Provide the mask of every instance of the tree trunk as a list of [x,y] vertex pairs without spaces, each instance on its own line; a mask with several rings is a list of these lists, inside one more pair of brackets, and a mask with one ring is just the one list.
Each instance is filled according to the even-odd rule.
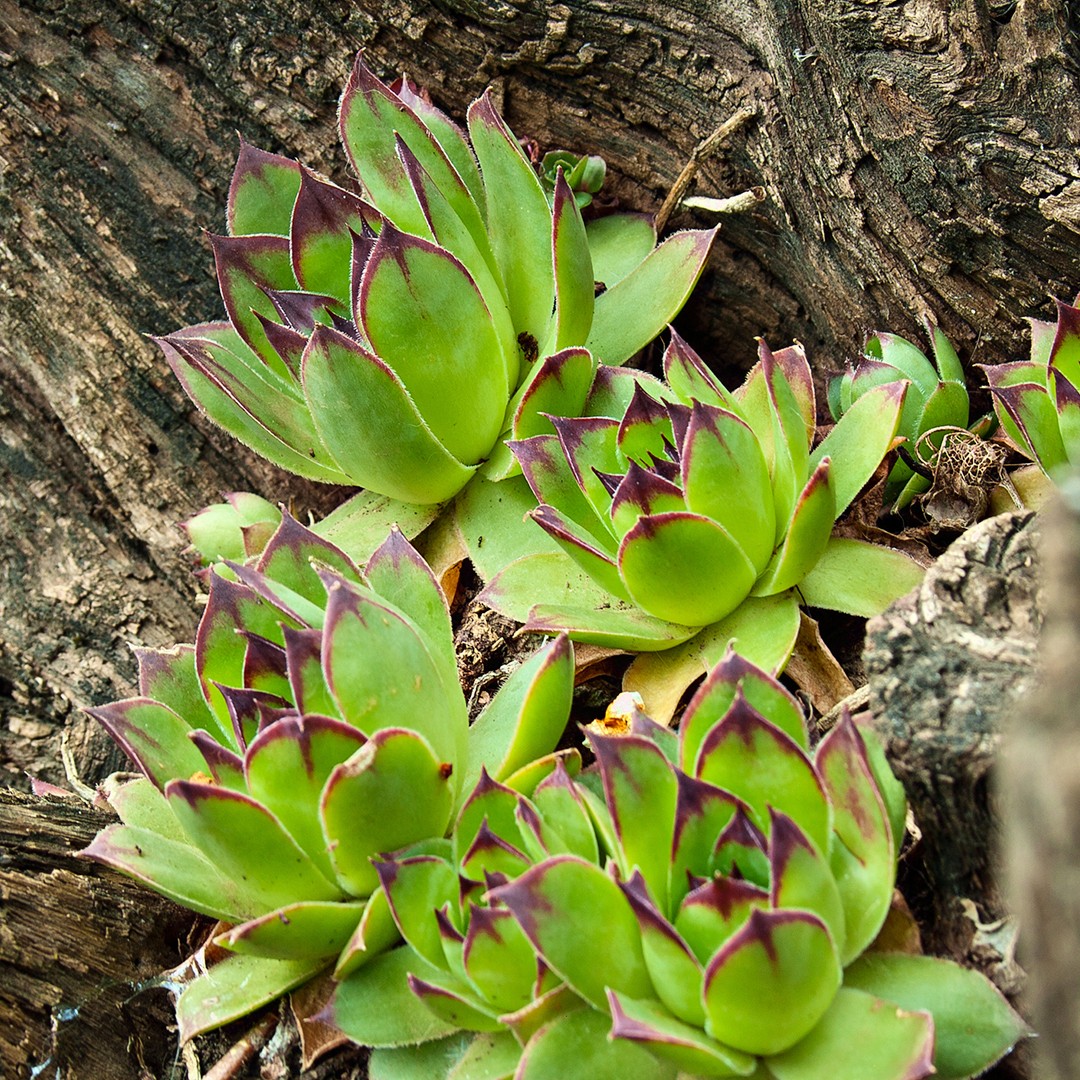
[[[966,358],[990,364],[1022,355],[1024,315],[1046,313],[1048,292],[1068,298],[1079,285],[1075,257],[1080,220],[1078,41],[1070,7],[1055,0],[910,0],[690,0],[682,5],[592,0],[546,6],[526,0],[302,4],[271,0],[253,6],[152,0],[0,0],[0,713],[5,781],[24,788],[24,771],[62,784],[61,740],[79,779],[92,785],[124,762],[79,708],[131,693],[135,671],[128,643],[162,645],[193,636],[198,600],[174,523],[229,490],[249,488],[303,510],[326,510],[342,496],[278,473],[206,423],[184,397],[154,346],[142,337],[220,315],[204,228],[221,229],[237,131],[254,144],[293,156],[334,177],[345,173],[334,130],[336,103],[356,48],[380,74],[405,70],[456,116],[490,82],[515,130],[549,147],[566,146],[604,155],[616,193],[631,207],[654,210],[698,141],[743,107],[755,114],[698,173],[696,194],[725,195],[761,185],[767,197],[752,213],[727,220],[701,289],[682,321],[683,332],[728,376],[749,365],[757,333],[781,344],[800,337],[820,372],[838,369],[875,327],[914,335],[920,315],[933,312]],[[18,1066],[0,1037],[0,1074]],[[26,1034],[26,1045],[48,1046],[45,1028]],[[158,967],[172,957],[163,922]],[[51,803],[36,811],[65,828]],[[707,224],[683,212],[674,225]]]

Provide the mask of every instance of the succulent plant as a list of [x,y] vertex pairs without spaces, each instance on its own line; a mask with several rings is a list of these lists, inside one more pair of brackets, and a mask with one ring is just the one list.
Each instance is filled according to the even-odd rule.
[[1080,300],[1074,306],[1057,301],[1057,323],[1031,319],[1031,357],[1023,361],[983,366],[993,398],[995,412],[1004,432],[1020,452],[1037,467],[1017,471],[1011,477],[1027,503],[1034,506],[1041,504],[1052,489],[1050,482],[1066,467],[1080,463]]
[[219,1025],[270,1001],[328,968],[346,973],[399,939],[372,858],[421,841],[436,842],[448,832],[461,801],[483,771],[505,785],[531,788],[567,754],[552,754],[568,718],[574,669],[568,640],[557,638],[516,669],[471,728],[456,669],[449,613],[432,573],[400,533],[393,532],[360,572],[345,555],[286,515],[254,566],[228,562],[211,573],[209,597],[194,644],[170,650],[139,650],[140,696],[91,710],[135,763],[142,777],[110,782],[107,793],[122,822],[105,829],[83,853],[130,875],[169,898],[222,922],[214,941],[233,954],[190,983],[177,1001],[182,1037]]
[[[171,366],[196,404],[229,432],[284,469],[320,481],[358,486],[393,500],[394,505],[358,503],[354,513],[378,517],[383,530],[401,517],[400,503],[433,507],[452,498],[475,477],[504,480],[518,471],[502,440],[550,430],[544,413],[575,415],[585,400],[597,363],[621,364],[657,334],[684,302],[702,270],[713,232],[678,232],[659,245],[649,223],[637,215],[614,215],[587,229],[566,176],[556,169],[551,204],[537,174],[486,94],[468,111],[468,136],[407,82],[387,87],[358,58],[340,104],[340,134],[362,196],[323,180],[293,161],[243,144],[228,196],[229,235],[211,238],[228,321],[192,326],[158,340]],[[607,287],[595,297],[596,279]]]
[[[956,351],[940,329],[927,319],[926,329],[933,346],[933,362],[913,343],[895,334],[876,333],[867,340],[864,358],[829,384],[829,406],[834,420],[839,420],[860,396],[873,388],[894,382],[907,381],[909,385],[898,428],[906,443],[906,454],[921,466],[940,447],[946,429],[969,429],[970,406],[963,368]],[[901,457],[892,468],[886,481],[885,502],[894,510],[901,509],[930,488],[930,480],[912,467]],[[984,415],[969,430],[980,436],[989,435],[993,417]]]
[[423,1074],[488,1080],[627,1075],[642,1078],[752,1076],[760,1080],[913,1080],[933,1074],[954,1078],[973,1076],[997,1060],[1027,1029],[984,978],[947,961],[870,950],[891,906],[906,803],[877,743],[846,717],[812,749],[799,703],[766,674],[730,653],[698,690],[676,734],[653,723],[630,702],[616,709],[622,727],[589,726],[600,772],[572,779],[559,769],[526,795],[484,777],[463,805],[451,841],[396,856],[377,867],[395,920],[406,942],[342,982],[325,1016],[357,1041],[376,1046],[371,1076],[386,1080]]
[[863,393],[824,440],[814,448],[815,402],[811,370],[800,346],[774,353],[762,342],[759,361],[735,394],[725,388],[675,333],[664,357],[666,384],[636,373],[605,370],[599,374],[583,418],[553,418],[554,431],[510,444],[540,505],[530,516],[561,546],[566,555],[532,554],[511,563],[493,579],[483,594],[488,603],[534,630],[566,630],[577,640],[633,650],[659,651],[693,639],[700,650],[704,626],[714,664],[733,637],[739,637],[757,663],[774,668],[783,664],[794,642],[800,602],[861,615],[875,614],[918,582],[922,571],[904,555],[857,540],[832,537],[834,524],[873,473],[893,441],[907,384],[891,383]]

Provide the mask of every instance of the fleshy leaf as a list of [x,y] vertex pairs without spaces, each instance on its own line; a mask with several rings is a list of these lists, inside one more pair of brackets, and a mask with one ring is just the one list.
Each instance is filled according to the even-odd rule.
[[699,1026],[685,1023],[669,1013],[657,1001],[637,1000],[611,992],[608,997],[613,1020],[611,1038],[631,1041],[643,1046],[659,1058],[669,1061],[680,1070],[680,1075],[687,1074],[697,1077],[719,1077],[750,1076],[758,1065],[752,1056],[723,1045],[705,1034]]
[[338,953],[349,939],[363,913],[364,904],[318,901],[305,901],[285,906],[215,937],[215,943],[236,953],[282,960],[301,960],[321,958],[327,961]]
[[770,1055],[789,1049],[812,1030],[830,1006],[841,983],[842,969],[828,931],[817,917],[802,911],[769,911],[753,909],[746,924],[721,947],[706,971],[704,994],[707,1034],[720,1042],[751,1054]]
[[656,246],[656,231],[649,216],[642,214],[612,214],[589,221],[585,226],[592,261],[595,280],[607,289],[612,287],[638,267]]
[[545,962],[578,994],[597,1008],[605,1008],[608,987],[638,998],[651,994],[651,983],[644,963],[637,920],[625,896],[610,876],[596,866],[570,855],[554,856],[492,892],[492,898],[508,906]]
[[445,1037],[456,1030],[456,1025],[436,1017],[413,993],[408,984],[408,974],[415,974],[423,978],[437,977],[439,971],[408,947],[404,946],[378,956],[340,983],[326,1011],[326,1018],[358,1044],[373,1047],[394,1047],[414,1045]]
[[449,824],[453,803],[453,791],[450,784],[451,768],[434,755],[428,743],[413,731],[392,728],[379,730],[354,756],[333,771],[322,795],[321,815],[332,862],[339,880],[355,896],[367,896],[380,885],[377,874],[370,857],[390,853],[424,838],[443,836]]
[[222,960],[187,986],[177,1001],[176,1010],[181,1043],[257,1010],[310,979],[326,965],[322,958],[295,960],[278,960],[249,956],[231,956]]
[[832,537],[815,565],[799,583],[799,590],[807,606],[840,611],[866,618],[879,614],[895,600],[920,584],[925,572],[913,559],[896,550],[845,537]]
[[288,236],[293,206],[300,187],[301,177],[300,167],[295,161],[256,148],[241,138],[239,154],[230,185],[227,214],[229,231],[231,235],[270,234]]
[[556,182],[554,197],[552,237],[555,284],[555,303],[554,350],[582,344],[588,334],[592,323],[594,306],[594,275],[590,249],[580,211],[561,169]]
[[875,995],[904,1009],[930,1012],[933,1018],[934,1038],[933,1065],[940,1080],[955,1080],[980,1075],[1004,1055],[1017,1041],[1031,1033],[1029,1028],[996,988],[982,975],[950,961],[926,956],[871,952],[860,957],[845,971],[845,985]]
[[568,638],[561,634],[556,640],[538,651],[514,671],[482,714],[469,729],[467,761],[463,786],[471,787],[484,767],[495,781],[503,780],[519,768],[553,750],[568,723],[573,689],[574,654]]
[[785,1052],[769,1058],[769,1072],[779,1080],[862,1080],[869,1075],[878,1080],[918,1080],[936,1074],[930,1060],[935,1038],[935,1025],[927,1012],[906,1012],[890,1003],[846,986],[839,990],[831,1006],[819,1023],[805,1038]]
[[405,502],[437,503],[449,498],[465,484],[474,471],[453,456],[432,431],[400,379],[386,363],[363,349],[357,342],[335,330],[320,326],[314,332],[303,358],[302,379],[307,401],[321,438],[350,481]]
[[593,322],[586,346],[602,363],[617,365],[623,363],[658,334],[682,307],[700,276],[716,233],[712,231],[687,231],[674,234],[653,251],[632,271],[598,297],[595,304]]

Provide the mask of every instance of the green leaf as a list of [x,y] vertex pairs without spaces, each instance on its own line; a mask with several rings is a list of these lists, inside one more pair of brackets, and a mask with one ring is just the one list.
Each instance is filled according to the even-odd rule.
[[649,997],[653,990],[643,958],[637,919],[618,885],[600,868],[572,855],[551,857],[508,884],[499,887],[490,895],[509,908],[547,965],[579,995],[598,1009],[605,1009],[607,987],[634,997]]
[[668,651],[637,656],[624,675],[623,688],[641,693],[646,713],[659,722],[668,724],[687,688],[723,658],[729,647],[763,670],[777,672],[785,665],[793,650],[799,627],[799,609],[797,595],[793,591],[769,597],[748,597],[733,613]]
[[817,466],[798,497],[787,531],[779,548],[753,588],[754,595],[774,595],[796,586],[815,565],[826,548],[837,515],[830,460],[826,458]]
[[667,910],[669,878],[678,796],[678,783],[674,771],[658,746],[646,738],[630,735],[611,737],[590,733],[590,743],[596,755],[603,780],[606,805],[610,812],[619,847],[615,853],[622,880],[628,880],[636,867],[661,910]]
[[329,1020],[358,1045],[374,1047],[395,1047],[415,1045],[442,1038],[456,1032],[456,1026],[435,1016],[409,989],[407,976],[412,973],[424,978],[438,976],[438,971],[406,945],[378,956],[339,984],[327,1010]]
[[[446,1075],[448,1080],[510,1080],[516,1070],[521,1054],[521,1047],[509,1030],[497,1033],[480,1033],[475,1036],[458,1062]],[[432,1072],[416,1080],[427,1080],[436,1074]]]
[[592,324],[594,305],[594,274],[589,245],[580,211],[561,169],[555,185],[552,234],[555,298],[554,349],[541,347],[541,354],[583,344]]
[[300,187],[301,177],[300,166],[294,161],[259,149],[249,144],[241,136],[239,154],[230,185],[227,214],[229,232],[233,235],[264,234],[289,235],[293,205]]
[[608,1035],[611,1025],[610,1016],[585,1009],[561,1015],[539,1029],[526,1044],[515,1080],[553,1080],[557,1078],[631,1077],[635,1080],[676,1080],[676,1070],[670,1063],[660,1062],[647,1051],[625,1040],[610,1041]]
[[896,874],[896,857],[888,814],[874,778],[862,739],[849,716],[844,716],[819,744],[815,756],[815,766],[828,794],[834,813],[833,826],[837,840],[831,845],[830,858],[844,908],[846,932],[842,955],[843,963],[849,963],[869,946],[879,931],[889,911]]
[[445,968],[446,964],[441,935],[435,913],[449,904],[455,909],[458,903],[459,887],[457,872],[447,860],[431,855],[418,855],[390,860],[378,864],[377,871],[395,922],[406,942],[421,956],[435,967]]
[[935,1025],[926,1012],[906,1012],[885,1001],[846,986],[837,993],[831,1006],[819,1023],[805,1038],[785,1052],[767,1059],[770,1074],[778,1080],[863,1080],[870,1075],[876,1080],[918,1080],[934,1073],[930,1060],[935,1038]]
[[1029,1028],[996,988],[982,975],[950,961],[931,957],[872,952],[860,958],[845,971],[845,985],[893,1002],[906,1010],[929,1012],[933,1016],[934,1042],[933,1065],[940,1080],[955,1080],[980,1075],[1006,1054],[1019,1039],[1031,1034]]
[[439,504],[418,504],[402,502],[370,490],[364,490],[352,496],[312,527],[313,532],[329,541],[347,554],[357,563],[364,563],[385,539],[392,527],[396,526],[407,539],[413,540],[439,515]]
[[842,981],[842,969],[829,933],[820,919],[806,912],[752,910],[747,922],[724,944],[708,966],[705,979],[706,1033],[718,1041],[750,1054],[771,1055],[789,1049],[810,1032],[828,1010]]
[[619,571],[632,599],[647,613],[657,618],[691,627],[712,623],[732,613],[749,594],[758,572],[736,540],[720,525],[708,518],[687,512],[669,512],[642,517],[623,539],[619,553]]
[[157,787],[162,788],[169,780],[188,777],[205,769],[205,759],[188,737],[191,729],[185,720],[163,704],[146,698],[133,698],[85,710],[99,721],[113,739],[140,769]]
[[612,214],[587,222],[586,229],[595,280],[610,289],[639,266],[656,246],[656,231],[649,216],[642,214]]
[[102,830],[81,854],[136,879],[182,906],[211,917],[229,922],[239,922],[261,914],[273,906],[265,902],[258,888],[245,881],[231,878],[185,840],[174,839],[158,831],[156,821],[153,828],[113,824]]
[[747,424],[733,413],[695,403],[681,451],[681,476],[687,509],[715,520],[723,526],[761,574],[772,555],[777,527],[767,464],[757,439]]
[[[948,339],[937,325],[927,319],[925,324],[931,338],[937,368],[943,381],[950,382],[956,382],[964,387],[966,380],[965,373],[962,364],[956,351]],[[967,426],[966,420],[961,426]]]
[[655,337],[674,317],[684,304],[703,270],[716,230],[679,232],[671,236],[645,258],[638,267],[605,291],[596,301],[591,331],[585,345],[602,363],[618,365],[624,362]]
[[895,437],[906,389],[902,383],[889,383],[861,395],[810,456],[810,467],[815,469],[827,455],[832,461],[831,476],[835,495],[837,516],[843,513],[877,468]]
[[833,814],[820,778],[803,751],[791,737],[756,713],[740,692],[721,723],[711,729],[703,740],[694,764],[692,774],[729,792],[746,802],[752,811],[755,823],[766,833],[770,827],[770,813],[775,810],[790,816],[822,852],[830,851]]
[[320,716],[296,716],[282,718],[260,732],[251,743],[245,756],[245,774],[249,793],[272,813],[328,879],[335,880],[319,815],[320,801],[324,787],[333,770],[359,749],[365,742],[363,735],[351,725]]
[[757,1067],[756,1059],[710,1038],[700,1028],[683,1022],[673,1016],[656,1001],[635,999],[611,992],[609,996],[613,1021],[611,1038],[631,1041],[647,1049],[653,1054],[677,1067],[681,1076],[689,1074],[695,1077],[721,1077],[750,1076]]
[[[463,1032],[415,1046],[407,1046],[395,1048],[381,1048],[372,1052],[368,1063],[367,1074],[368,1080],[431,1080],[435,1077],[457,1076],[457,1068],[463,1056],[476,1038],[472,1032]],[[478,1074],[476,1080],[488,1080],[483,1074]],[[502,1076],[492,1076],[490,1080],[503,1080]],[[506,1076],[508,1080],[512,1073],[512,1068]]]
[[253,1012],[314,977],[326,964],[321,958],[298,960],[278,960],[246,956],[231,956],[217,963],[205,974],[198,977],[185,988],[176,1003],[176,1012],[181,1043]]
[[[354,589],[341,579],[334,579],[329,586],[323,645],[323,665],[329,686],[344,719],[369,736],[385,728],[407,728],[422,734],[442,761],[456,768],[463,762],[468,713],[457,680],[448,681],[444,662],[435,660],[416,626],[399,611]],[[461,778],[454,778],[455,790]]]
[[435,756],[426,740],[412,730],[381,729],[351,758],[333,771],[322,798],[322,818],[331,859],[339,880],[353,896],[367,896],[379,886],[379,879],[369,859],[427,838],[444,836],[450,822],[454,795],[449,767]]
[[486,768],[493,780],[502,781],[520,768],[552,751],[561,737],[569,721],[574,679],[574,654],[568,638],[561,636],[536,652],[513,672],[481,715],[469,729],[467,761],[462,789],[469,790],[479,777],[481,768]]
[[214,940],[216,944],[239,954],[283,960],[301,960],[322,958],[327,962],[340,952],[351,936],[363,914],[365,904],[319,901],[304,901],[285,906],[220,934]]
[[271,813],[248,795],[210,784],[175,779],[167,785],[165,792],[173,811],[189,839],[223,874],[240,881],[260,897],[267,911],[301,900],[336,900],[341,898],[340,890],[301,849]]
[[536,499],[522,476],[516,476],[496,483],[481,475],[470,481],[456,499],[453,510],[457,526],[471,561],[482,581],[488,582],[508,564],[529,554],[556,553],[558,549],[554,541],[526,515],[537,506]]
[[552,213],[540,182],[513,135],[485,93],[468,109],[468,128],[482,172],[487,198],[487,227],[492,247],[504,281],[513,325],[518,334],[529,334],[538,346],[547,339],[551,322],[555,294],[554,269],[551,259],[553,222]]
[[360,320],[374,353],[401,381],[413,404],[439,442],[464,465],[476,465],[488,455],[501,431],[509,396],[508,373],[517,368],[503,352],[516,346],[501,339],[479,289],[463,265],[448,252],[424,240],[385,225],[364,268],[358,303]]
[[840,611],[867,618],[881,613],[894,601],[919,585],[925,573],[924,569],[907,556],[895,550],[848,538],[832,537],[818,561],[799,584],[799,590],[806,605]]
[[909,380],[918,388],[921,397],[925,399],[932,393],[939,380],[939,374],[921,350],[911,342],[897,335],[888,333],[878,333],[869,338],[865,347],[866,354],[876,358],[893,367],[900,373],[901,377]]

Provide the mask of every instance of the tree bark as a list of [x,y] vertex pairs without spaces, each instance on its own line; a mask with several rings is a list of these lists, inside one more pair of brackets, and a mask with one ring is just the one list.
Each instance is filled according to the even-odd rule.
[[[726,195],[761,185],[768,195],[753,213],[727,220],[700,291],[681,321],[683,332],[729,377],[748,366],[757,333],[782,344],[800,337],[820,373],[840,367],[873,328],[916,334],[918,316],[933,312],[968,361],[997,362],[1022,355],[1024,315],[1047,313],[1047,292],[1067,297],[1079,286],[1074,252],[1080,225],[1078,42],[1074,9],[1055,0],[911,0],[691,0],[676,6],[645,0],[577,0],[550,6],[524,0],[304,4],[274,0],[251,6],[168,0],[0,0],[0,758],[7,783],[25,787],[24,771],[62,783],[61,738],[80,779],[92,785],[124,762],[79,708],[131,693],[135,670],[128,643],[161,645],[193,637],[198,601],[174,523],[229,490],[249,488],[304,510],[327,510],[342,494],[284,477],[205,422],[187,402],[147,335],[220,315],[204,228],[221,229],[236,134],[341,179],[346,167],[333,130],[337,99],[357,48],[382,75],[404,69],[456,116],[490,82],[519,135],[604,155],[617,193],[628,206],[654,210],[696,144],[742,107],[756,113],[699,172],[695,193]],[[708,223],[682,212],[676,226]]]

